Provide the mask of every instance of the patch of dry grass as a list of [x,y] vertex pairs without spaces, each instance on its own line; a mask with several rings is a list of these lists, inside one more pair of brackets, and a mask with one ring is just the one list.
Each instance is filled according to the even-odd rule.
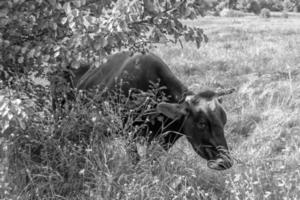
[[[224,190],[228,192],[225,196],[216,195],[216,199],[300,199],[300,173],[299,169],[300,158],[299,154],[300,142],[300,40],[300,23],[299,16],[294,16],[288,19],[282,19],[278,18],[265,20],[252,16],[232,19],[209,17],[203,18],[196,22],[189,22],[203,27],[207,32],[210,42],[202,46],[199,50],[188,44],[184,44],[184,49],[165,47],[160,47],[157,51],[170,65],[183,82],[195,91],[205,87],[216,89],[224,87],[234,87],[238,89],[236,93],[224,99],[224,104],[228,111],[229,121],[227,127],[227,137],[235,157],[238,161],[232,169],[222,173],[216,172],[219,183],[225,185]],[[203,171],[201,175],[205,177],[212,172],[208,169],[202,167]],[[193,153],[191,159],[198,159]],[[192,149],[186,149],[188,153]]]

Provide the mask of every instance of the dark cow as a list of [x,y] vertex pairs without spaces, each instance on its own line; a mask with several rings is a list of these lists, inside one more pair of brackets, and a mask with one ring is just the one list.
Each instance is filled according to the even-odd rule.
[[[167,150],[179,138],[183,135],[185,135],[195,151],[202,157],[208,161],[208,167],[217,170],[222,170],[230,168],[233,162],[228,152],[228,148],[226,140],[224,136],[224,127],[227,121],[226,114],[219,102],[218,97],[222,94],[207,90],[195,94],[187,89],[175,76],[167,65],[160,58],[153,54],[139,54],[133,55],[129,51],[115,54],[108,58],[107,62],[98,68],[88,70],[86,66],[74,72],[73,85],[79,89],[89,89],[101,84],[110,90],[115,87],[116,80],[125,80],[121,87],[124,93],[128,95],[131,88],[135,88],[144,91],[150,90],[150,82],[157,82],[158,79],[161,86],[166,86],[164,91],[166,95],[170,97],[167,102],[162,102],[157,105],[157,111],[166,116],[171,123],[168,127],[163,130],[164,134],[159,133],[163,140],[162,144]],[[161,124],[154,124],[150,129],[148,137],[151,140],[158,137],[157,131]]]

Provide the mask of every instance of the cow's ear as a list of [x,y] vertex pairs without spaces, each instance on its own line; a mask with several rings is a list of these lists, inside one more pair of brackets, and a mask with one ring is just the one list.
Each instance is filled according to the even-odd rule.
[[223,102],[223,99],[220,97],[217,98],[217,99],[220,104],[224,103]]
[[187,113],[187,108],[186,104],[182,104],[170,103],[162,102],[157,105],[157,111],[172,119],[176,119],[181,117],[182,115],[186,115]]

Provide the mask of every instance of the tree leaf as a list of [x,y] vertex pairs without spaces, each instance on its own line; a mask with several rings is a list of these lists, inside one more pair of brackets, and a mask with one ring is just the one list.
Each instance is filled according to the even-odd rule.
[[22,64],[24,61],[24,57],[22,56],[18,58],[18,63]]
[[67,22],[68,18],[67,17],[63,17],[61,20],[61,24],[63,24],[63,25]]
[[60,54],[60,52],[58,50],[56,53],[55,51],[54,58],[55,58],[59,56]]
[[91,25],[88,19],[87,20],[87,16],[83,16],[82,19],[83,21],[83,25],[87,28]]
[[63,8],[66,14],[69,15],[70,15],[72,10],[71,9],[70,2],[66,2],[63,6]]
[[50,6],[56,7],[56,0],[48,0],[48,2],[52,5]]
[[8,120],[1,120],[2,122],[1,127],[2,125],[2,129],[1,133],[4,133],[7,128],[8,130],[10,121]]
[[82,7],[81,6],[81,0],[73,0],[73,4],[78,8]]
[[143,0],[144,4],[144,11],[149,14],[152,15],[157,15],[158,13],[155,8],[154,3],[154,1],[152,0]]
[[25,130],[26,129],[26,125],[24,119],[20,118],[17,118],[19,124],[22,129]]

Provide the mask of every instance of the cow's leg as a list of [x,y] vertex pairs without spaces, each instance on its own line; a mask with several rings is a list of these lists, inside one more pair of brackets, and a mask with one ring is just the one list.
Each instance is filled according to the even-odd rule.
[[147,154],[147,148],[148,146],[144,144],[138,143],[136,143],[138,153],[141,158],[146,158]]
[[130,160],[132,164],[136,165],[140,160],[140,156],[138,152],[137,146],[135,142],[129,141],[126,145],[126,150]]

